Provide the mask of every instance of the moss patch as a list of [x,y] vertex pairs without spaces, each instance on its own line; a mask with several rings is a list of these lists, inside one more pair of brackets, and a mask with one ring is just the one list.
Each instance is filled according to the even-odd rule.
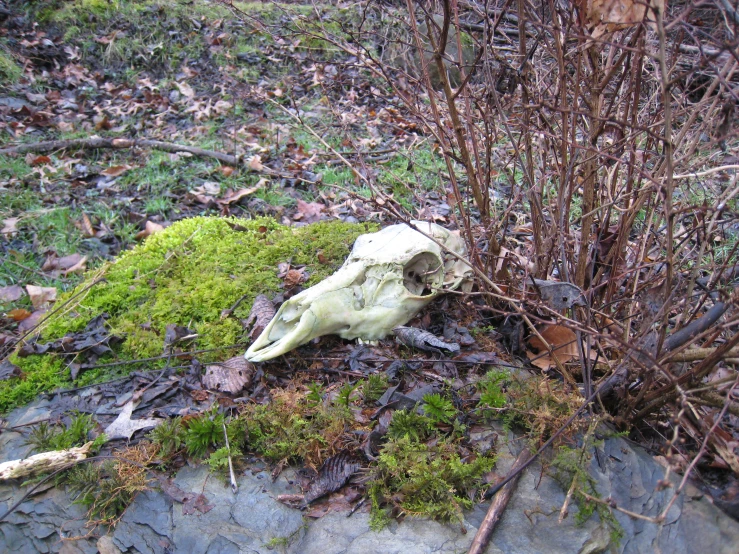
[[371,470],[372,478],[368,487],[368,494],[372,502],[371,527],[377,530],[385,526],[391,518],[405,515],[422,516],[448,521],[463,522],[463,509],[470,509],[477,492],[484,488],[483,476],[494,468],[495,458],[491,456],[477,455],[466,461],[462,460],[459,454],[459,442],[450,438],[442,437],[428,443],[415,440],[407,435],[401,438],[392,439],[384,445],[375,466]]
[[[358,235],[376,230],[374,225],[324,222],[296,229],[283,226],[268,218],[251,220],[198,217],[179,221],[133,249],[122,254],[116,262],[106,265],[57,302],[57,306],[69,302],[58,314],[47,319],[43,326],[42,340],[53,340],[83,329],[92,318],[107,312],[110,332],[123,338],[115,353],[118,360],[136,360],[162,354],[165,329],[168,324],[187,326],[199,335],[193,349],[223,349],[201,355],[203,361],[222,359],[229,353],[224,347],[244,348],[240,319],[248,316],[254,297],[261,293],[275,293],[278,289],[277,264],[284,262],[307,266],[311,276],[307,284],[314,284],[329,275],[343,262]],[[39,392],[70,384],[69,372],[63,360],[51,354],[13,359],[23,370],[23,377],[0,382],[0,413],[32,399]],[[82,373],[81,383],[104,380],[119,375],[111,370],[99,369]],[[231,318],[221,319],[221,311],[231,307],[243,295],[244,299]],[[91,286],[95,279],[104,280]]]

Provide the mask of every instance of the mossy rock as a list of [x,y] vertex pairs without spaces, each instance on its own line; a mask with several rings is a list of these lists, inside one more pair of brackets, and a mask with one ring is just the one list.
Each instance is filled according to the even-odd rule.
[[[255,295],[277,293],[281,281],[277,276],[277,264],[284,262],[307,266],[310,277],[307,286],[315,284],[335,271],[347,256],[357,236],[378,230],[376,225],[323,222],[299,228],[285,227],[268,218],[250,220],[231,218],[197,217],[177,222],[88,276],[76,289],[60,298],[56,306],[65,306],[43,322],[40,342],[58,339],[66,334],[83,330],[90,320],[103,313],[108,313],[107,325],[111,333],[123,338],[108,361],[113,362],[156,357],[163,353],[165,328],[169,324],[184,325],[198,334],[193,349],[213,351],[197,356],[202,362],[224,359],[244,349],[246,344],[240,319],[248,317]],[[11,358],[22,370],[22,377],[0,382],[0,413],[32,400],[40,392],[72,384],[66,360],[55,353]],[[110,368],[97,368],[83,372],[75,385],[81,385],[112,378],[131,371],[136,364]],[[243,295],[244,300],[230,317],[221,319],[221,312],[233,306]]]

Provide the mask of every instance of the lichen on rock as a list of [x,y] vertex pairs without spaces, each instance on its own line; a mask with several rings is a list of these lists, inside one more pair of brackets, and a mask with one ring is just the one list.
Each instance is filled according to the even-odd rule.
[[[111,361],[143,359],[163,354],[165,327],[170,324],[186,326],[198,335],[193,347],[200,350],[217,349],[234,345],[240,350],[245,347],[240,319],[246,318],[256,294],[277,292],[281,281],[277,274],[277,265],[282,262],[307,266],[309,275],[308,286],[330,275],[344,260],[357,236],[378,229],[374,224],[350,224],[337,221],[323,222],[298,228],[284,226],[269,218],[251,219],[196,217],[177,222],[88,276],[75,290],[61,297],[56,304],[70,303],[43,322],[40,341],[49,341],[83,330],[91,319],[103,313],[109,314],[106,324],[111,333],[122,338]],[[70,384],[70,373],[64,360],[57,354],[33,355],[24,357],[13,356],[13,360],[21,369],[24,375],[0,383],[0,413],[31,400],[37,393]],[[108,368],[89,370],[81,374],[77,384],[83,384],[106,379],[119,374]],[[218,360],[233,353],[221,350],[199,355],[201,361]],[[221,320],[220,312],[231,307],[242,296],[246,297],[230,317]],[[90,286],[98,278],[101,282]]]

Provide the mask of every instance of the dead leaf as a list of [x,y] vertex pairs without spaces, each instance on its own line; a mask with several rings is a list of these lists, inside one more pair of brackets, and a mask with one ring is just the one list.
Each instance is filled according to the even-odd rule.
[[[37,326],[43,318],[47,312],[46,308],[45,309],[37,310],[32,313],[27,317],[23,318],[20,322],[18,326],[18,332],[25,333],[31,330]],[[28,313],[25,309],[21,311]]]
[[27,163],[32,166],[37,166],[51,163],[50,157],[45,155],[33,156],[33,154],[29,154],[26,159]]
[[195,93],[191,86],[186,83],[175,82],[175,84],[178,88],[181,94],[186,97],[190,99],[194,97]]
[[10,237],[14,236],[18,233],[17,226],[18,222],[21,221],[19,217],[6,218],[8,219],[3,220],[3,227],[1,231],[0,229],[0,234]]
[[89,216],[83,212],[82,217],[82,221],[77,224],[78,227],[83,233],[86,238],[91,238],[95,236],[95,231]]
[[568,328],[560,325],[550,325],[540,332],[543,339],[552,347],[553,353],[549,354],[547,348],[541,340],[536,336],[531,337],[528,342],[529,347],[534,350],[527,351],[527,355],[533,365],[542,369],[546,370],[557,365],[556,360],[563,364],[575,357],[579,356],[576,340],[576,336],[574,332]]
[[229,166],[222,166],[217,170],[225,177],[229,177],[233,174],[234,170],[234,168]]
[[122,411],[118,416],[104,431],[108,440],[120,439],[125,438],[130,440],[134,432],[141,429],[156,427],[164,420],[156,418],[144,418],[136,420],[130,419],[134,409],[134,401],[132,399],[124,405]]
[[8,285],[10,286],[0,287],[0,302],[13,302],[19,300],[24,294],[23,288],[18,285]]
[[261,157],[258,155],[254,155],[250,160],[248,165],[250,169],[254,170],[255,171],[262,171],[264,170],[264,166],[261,161]]
[[46,272],[56,271],[57,270],[67,272],[71,269],[81,265],[83,270],[87,257],[77,253],[59,258],[54,254],[49,255],[42,266],[42,270]]
[[221,363],[206,365],[206,372],[202,379],[203,384],[207,389],[224,392],[231,394],[237,394],[250,385],[253,377],[256,371],[256,367],[241,356],[237,356]]
[[121,175],[132,168],[128,165],[119,165],[117,166],[113,166],[109,167],[102,171],[100,173],[109,177],[117,177]]
[[297,199],[297,209],[293,219],[297,221],[308,223],[312,223],[322,220],[325,206],[319,203],[314,202],[310,203],[306,202],[301,199]]
[[321,497],[342,487],[361,466],[361,464],[352,454],[347,451],[343,451],[338,454],[327,459],[321,468],[316,479],[311,485],[304,497],[303,502],[306,505]]
[[15,321],[19,322],[24,320],[28,318],[33,314],[27,310],[22,308],[18,308],[12,310],[7,313],[8,316]]
[[153,234],[164,230],[164,226],[160,224],[147,220],[145,225],[145,229],[139,232],[135,237],[136,240],[141,240]]
[[218,100],[214,106],[214,111],[219,115],[225,115],[233,106],[233,104],[227,101],[222,100]]
[[416,348],[421,350],[439,353],[443,350],[450,352],[458,352],[460,348],[459,344],[445,342],[439,339],[433,334],[421,329],[410,327],[399,326],[392,330],[399,342],[413,348]]
[[192,497],[184,503],[182,511],[184,515],[190,515],[194,514],[196,510],[203,514],[208,512],[215,506],[208,502],[207,498],[202,494]]
[[19,367],[12,363],[6,359],[0,365],[0,381],[6,380],[12,377],[19,377],[22,373]]
[[261,187],[258,183],[256,186],[248,188],[241,189],[237,191],[228,193],[222,199],[217,202],[220,204],[231,204],[238,203],[242,199],[250,195],[259,190]]
[[221,187],[220,183],[216,182],[206,181],[201,186],[196,187],[189,191],[191,194],[198,195],[213,196],[211,197],[218,196],[221,192]]
[[65,275],[76,273],[82,273],[85,271],[86,267],[87,256],[83,256],[79,261],[72,266],[68,268],[64,271]]
[[255,298],[249,317],[244,324],[247,329],[250,325],[254,324],[249,335],[253,340],[260,335],[275,315],[276,311],[272,302],[265,295],[261,294]]
[[41,287],[33,285],[27,285],[26,290],[30,298],[32,304],[35,309],[43,309],[56,300],[57,290],[55,287]]
[[584,305],[584,298],[581,289],[575,285],[567,282],[563,282],[533,279],[534,287],[540,295],[542,300],[551,308],[558,311],[572,307],[574,305]]
[[[646,18],[653,28],[655,19],[654,10],[659,8],[663,13],[667,3],[666,0],[652,0],[648,2],[641,0],[577,0],[577,5],[584,18],[587,25],[591,30],[592,37],[597,38],[607,33],[629,26],[641,23]],[[649,3],[650,9],[646,10]]]
[[289,290],[302,283],[307,280],[307,276],[304,267],[299,269],[289,269],[286,273],[284,279],[284,284],[285,290]]

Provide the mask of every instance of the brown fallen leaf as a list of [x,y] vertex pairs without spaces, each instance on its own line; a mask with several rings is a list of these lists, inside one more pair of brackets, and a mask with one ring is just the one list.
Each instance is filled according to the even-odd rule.
[[43,309],[45,308],[56,300],[57,290],[55,287],[41,287],[33,285],[27,285],[26,290],[30,298],[32,304],[35,309]]
[[17,227],[18,222],[21,221],[19,217],[6,218],[8,219],[3,220],[3,227],[1,231],[0,229],[0,234],[9,237],[15,236],[18,232]]
[[229,177],[233,174],[234,170],[234,168],[230,166],[219,166],[218,171],[225,177]]
[[191,86],[186,83],[182,82],[175,82],[175,84],[179,90],[182,95],[188,98],[194,98],[195,93]]
[[531,337],[528,342],[528,345],[531,350],[527,351],[527,355],[533,365],[542,369],[546,370],[557,365],[556,360],[563,364],[575,357],[579,356],[576,340],[576,336],[574,332],[568,328],[560,325],[550,325],[540,332],[541,336],[552,348],[553,352],[550,355],[547,348],[541,340],[536,336]]
[[221,363],[206,365],[206,372],[202,379],[202,383],[207,389],[219,391],[233,394],[237,394],[250,385],[256,370],[255,366],[251,363],[245,360],[243,356],[237,356]]
[[31,312],[25,309],[21,308],[17,308],[9,311],[6,315],[15,321],[19,322],[29,318],[32,314]]
[[644,20],[646,15],[651,27],[654,22],[654,9],[647,10],[647,4],[652,8],[662,9],[663,13],[666,5],[666,0],[577,0],[576,4],[586,20],[588,27],[592,28],[592,38],[597,38],[609,32],[640,23]]
[[237,203],[244,198],[252,194],[260,189],[261,186],[258,182],[257,186],[241,189],[237,191],[233,191],[226,194],[222,199],[218,200],[218,204],[225,204],[229,205],[232,204]]
[[86,266],[87,256],[83,256],[79,261],[72,266],[64,270],[65,275],[76,273],[82,273],[86,270]]
[[264,170],[264,166],[261,161],[261,157],[258,155],[254,155],[250,160],[248,165],[250,169],[254,170],[255,171],[262,171]]
[[313,202],[309,203],[299,199],[297,201],[297,210],[293,218],[294,220],[309,223],[313,223],[319,221],[323,218],[325,207],[323,204]]
[[18,285],[8,285],[10,286],[0,287],[0,302],[13,302],[18,300],[25,294],[22,287]]
[[285,290],[289,290],[302,283],[306,281],[308,277],[304,267],[299,269],[289,269],[286,273],[284,279],[284,284]]
[[187,196],[193,199],[199,203],[208,205],[216,201],[216,197],[220,195],[221,191],[221,183],[205,181],[203,184],[188,191]]
[[28,332],[38,325],[48,311],[45,309],[35,311],[21,321],[18,326],[18,331],[22,333]]
[[60,271],[66,271],[82,263],[83,267],[87,258],[78,253],[73,254],[59,258],[56,257],[56,254],[52,253],[47,258],[42,266],[42,271],[48,272],[57,270]]
[[90,238],[95,237],[96,233],[92,223],[89,216],[83,212],[81,221],[74,223],[82,232],[85,238]]
[[145,229],[139,232],[135,237],[136,240],[141,240],[153,234],[164,230],[164,226],[160,224],[151,221],[147,221],[145,225]]
[[27,163],[32,166],[35,166],[52,163],[50,157],[45,155],[33,156],[33,154],[29,154],[27,157]]
[[249,335],[252,340],[260,335],[275,315],[276,311],[273,304],[266,295],[260,294],[255,299],[249,316],[244,325],[247,329],[254,323]]
[[128,165],[119,165],[117,166],[111,166],[100,172],[103,176],[104,175],[111,177],[117,177],[121,175],[132,168]]

